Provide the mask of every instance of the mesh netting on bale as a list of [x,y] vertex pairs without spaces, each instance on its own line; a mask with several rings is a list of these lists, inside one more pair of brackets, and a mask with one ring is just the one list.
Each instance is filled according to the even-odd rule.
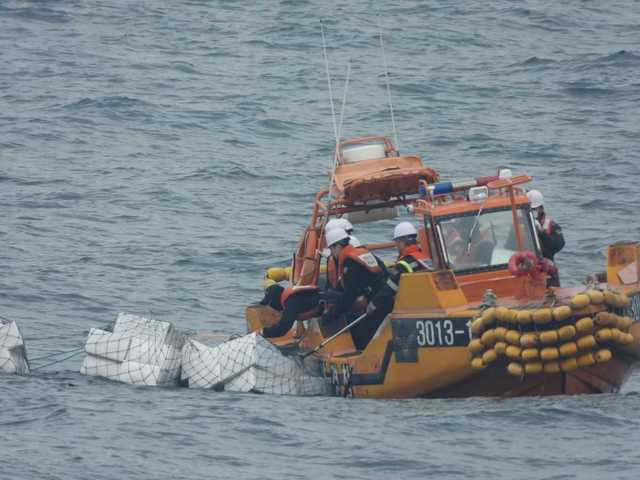
[[0,318],[0,372],[23,375],[29,373],[29,366],[27,358],[27,354],[23,339],[17,325],[14,321],[5,321]]
[[111,330],[91,329],[85,347],[86,356],[80,370],[80,374],[102,377],[112,380],[131,384],[148,385],[165,385],[178,383],[180,375],[181,353],[185,338],[183,334],[179,332],[168,322],[159,321],[120,312]]
[[183,349],[182,370],[182,379],[189,387],[229,391],[295,395],[324,395],[329,393],[328,386],[324,379],[303,365],[302,361],[284,355],[272,344],[260,335],[253,333],[216,345],[208,345],[195,338],[188,339]]

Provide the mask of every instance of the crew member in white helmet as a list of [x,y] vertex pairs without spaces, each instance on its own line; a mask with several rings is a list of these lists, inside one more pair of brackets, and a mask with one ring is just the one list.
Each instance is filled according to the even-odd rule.
[[[543,256],[553,262],[554,256],[565,246],[565,242],[561,228],[551,217],[547,216],[544,207],[544,198],[541,192],[537,190],[530,190],[527,194],[532,212],[536,221],[536,229],[541,246]],[[551,275],[548,282],[548,286],[559,286],[559,277],[557,273]]]
[[325,232],[329,232],[331,230],[335,228],[341,228],[346,231],[350,238],[350,244],[355,247],[360,247],[361,243],[353,233],[354,228],[350,221],[345,218],[331,218],[327,223],[325,227]]

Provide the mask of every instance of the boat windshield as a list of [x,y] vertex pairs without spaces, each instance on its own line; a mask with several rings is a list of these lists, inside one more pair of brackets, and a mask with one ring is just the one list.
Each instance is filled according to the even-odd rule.
[[[512,213],[511,209],[470,212],[460,216],[442,217],[438,222],[438,232],[444,247],[445,257],[450,268],[456,271],[483,269],[495,267],[503,267],[508,263],[510,258],[517,250],[517,245]],[[524,249],[538,253],[533,238],[533,230],[528,209],[519,208],[518,215],[522,234]]]

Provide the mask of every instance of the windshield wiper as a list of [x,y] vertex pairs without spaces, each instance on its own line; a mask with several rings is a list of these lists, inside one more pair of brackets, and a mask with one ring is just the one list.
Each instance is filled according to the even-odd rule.
[[470,249],[472,241],[472,238],[479,223],[479,218],[483,211],[484,207],[484,202],[483,204],[479,210],[475,218],[474,223],[470,231],[465,250],[467,255],[470,253]]

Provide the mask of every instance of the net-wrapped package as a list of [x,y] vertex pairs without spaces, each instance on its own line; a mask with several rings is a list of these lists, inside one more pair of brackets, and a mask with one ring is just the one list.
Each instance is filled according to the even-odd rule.
[[238,392],[246,392],[297,395],[321,395],[327,393],[327,385],[323,379],[309,371],[300,360],[283,355],[276,347],[259,334],[253,333],[215,345],[208,345],[193,338],[187,340],[183,349],[181,380],[192,388],[200,388]]
[[0,318],[0,372],[23,375],[29,373],[29,366],[26,349],[22,336],[15,321],[5,321]]
[[123,313],[119,313],[111,331],[94,328],[90,330],[85,347],[86,354],[80,372],[85,375],[96,376],[130,384],[143,385],[169,385],[178,383],[180,377],[181,351],[184,344],[184,335],[176,330],[171,323]]

